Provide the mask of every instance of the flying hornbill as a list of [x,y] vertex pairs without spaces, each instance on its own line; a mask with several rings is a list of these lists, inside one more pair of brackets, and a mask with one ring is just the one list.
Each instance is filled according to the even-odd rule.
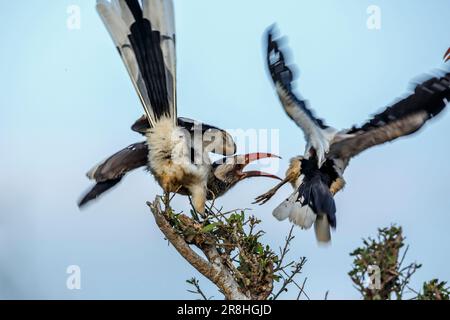
[[284,180],[268,192],[255,199],[257,203],[264,204],[285,184],[290,182],[295,191],[273,211],[273,215],[281,221],[289,218],[291,222],[307,230],[314,224],[316,237],[319,242],[327,242],[331,241],[330,227],[336,228],[336,208],[334,200],[334,195],[344,188],[345,182],[343,175],[351,159],[367,149],[417,132],[427,121],[436,116],[445,108],[450,98],[450,72],[438,77],[432,77],[416,85],[413,93],[384,110],[360,127],[356,127],[346,130],[338,131],[329,127],[321,120],[315,117],[307,102],[293,92],[292,83],[294,79],[292,67],[287,64],[280,39],[275,39],[272,27],[267,33],[268,44],[267,59],[269,71],[282,105],[288,116],[303,130],[307,143],[306,155],[292,158]]
[[[93,200],[98,199],[101,195],[115,186],[130,172],[142,167],[148,167],[149,159],[149,149],[146,142],[142,142],[133,144],[111,156],[101,163],[90,170],[87,174],[88,178],[97,182],[83,197],[79,203],[79,207],[83,207]],[[222,196],[232,188],[239,182],[248,178],[257,177],[267,177],[282,180],[276,176],[262,171],[244,171],[245,167],[256,160],[267,158],[278,157],[269,153],[250,153],[252,154],[230,156],[219,160],[211,164],[208,175],[207,186],[208,190],[207,195],[207,200],[213,200]],[[145,134],[148,126],[148,122],[146,118],[142,116],[132,127],[133,130]],[[178,118],[178,124],[193,133],[195,121],[185,118]],[[185,188],[180,188],[177,193],[183,195],[190,195],[189,191]],[[202,128],[212,128],[208,125],[201,125]]]
[[172,0],[97,0],[97,10],[109,32],[130,76],[144,109],[148,126],[146,133],[148,152],[148,168],[165,192],[177,192],[183,188],[192,198],[193,206],[198,213],[204,213],[207,194],[207,184],[212,165],[209,156],[209,152],[216,152],[226,155],[233,155],[236,150],[233,139],[224,131],[213,127],[200,129],[198,135],[192,139],[192,135],[177,121],[176,80],[175,28],[173,4]]

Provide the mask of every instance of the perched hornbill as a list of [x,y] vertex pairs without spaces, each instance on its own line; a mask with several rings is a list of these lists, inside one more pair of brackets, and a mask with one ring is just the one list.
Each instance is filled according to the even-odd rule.
[[291,222],[307,230],[314,224],[317,240],[321,242],[329,242],[331,238],[330,227],[336,228],[336,208],[334,200],[334,195],[344,188],[345,183],[343,175],[351,159],[368,148],[385,143],[416,132],[429,120],[439,114],[445,107],[450,99],[450,72],[438,77],[433,77],[416,85],[413,93],[389,107],[362,126],[340,131],[331,128],[325,125],[323,121],[315,117],[305,100],[295,95],[293,91],[292,84],[294,77],[291,67],[287,64],[280,39],[275,39],[272,27],[267,34],[268,43],[267,60],[269,70],[277,92],[284,109],[290,118],[303,130],[307,143],[306,155],[292,158],[284,180],[278,185],[267,193],[256,198],[256,202],[264,204],[286,183],[290,182],[295,189],[294,193],[274,210],[273,214],[277,219],[282,220],[289,218]]
[[[99,198],[102,194],[115,186],[130,172],[136,169],[149,166],[148,149],[146,142],[139,142],[131,145],[116,153],[101,163],[90,170],[87,174],[88,178],[97,182],[82,198],[79,202],[79,207],[83,207],[93,200]],[[267,177],[282,180],[274,175],[260,171],[244,171],[245,167],[254,161],[261,159],[275,157],[274,155],[267,153],[250,153],[252,154],[230,156],[219,160],[213,163],[210,167],[207,183],[207,200],[213,200],[222,196],[239,182],[247,178],[256,177]],[[183,195],[189,195],[189,191],[184,188],[180,188],[177,193]]]
[[177,192],[182,189],[191,196],[194,208],[200,213],[204,213],[207,194],[207,184],[212,165],[209,156],[209,152],[216,152],[226,155],[233,155],[236,150],[233,139],[224,131],[213,127],[201,128],[198,135],[193,138],[191,133],[177,122],[175,31],[174,14],[172,0],[97,0],[97,9],[115,44],[124,63],[143,106],[148,124],[148,129],[145,133],[147,138],[146,144],[148,148],[148,168],[165,192]]

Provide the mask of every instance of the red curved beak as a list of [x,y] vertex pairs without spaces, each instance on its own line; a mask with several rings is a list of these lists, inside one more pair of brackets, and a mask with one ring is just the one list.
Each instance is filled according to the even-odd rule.
[[241,180],[246,178],[255,177],[266,177],[275,179],[279,180],[283,180],[281,178],[275,175],[261,171],[254,170],[252,171],[248,171],[244,172],[243,169],[248,165],[253,162],[261,159],[272,158],[276,158],[280,159],[282,158],[277,155],[276,155],[269,153],[249,153],[251,154],[246,154],[242,159],[243,163],[239,163],[239,164],[241,171],[241,176],[242,174]]
[[450,47],[445,54],[444,57],[444,62],[446,62],[450,60]]

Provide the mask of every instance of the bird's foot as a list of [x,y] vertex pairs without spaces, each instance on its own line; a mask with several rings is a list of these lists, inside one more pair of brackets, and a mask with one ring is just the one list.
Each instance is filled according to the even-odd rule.
[[274,196],[277,190],[278,189],[272,189],[270,190],[264,194],[261,195],[257,197],[253,203],[254,204],[264,205],[266,203]]

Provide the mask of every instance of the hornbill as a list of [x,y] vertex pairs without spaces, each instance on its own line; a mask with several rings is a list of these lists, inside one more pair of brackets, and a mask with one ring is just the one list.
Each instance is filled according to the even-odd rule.
[[[145,141],[131,145],[121,150],[108,158],[90,170],[87,174],[88,178],[97,182],[82,198],[79,202],[79,207],[83,207],[93,200],[98,199],[101,195],[115,186],[130,172],[139,168],[149,166],[148,147]],[[232,188],[239,182],[245,179],[255,177],[267,177],[282,180],[274,175],[260,171],[244,171],[245,167],[256,160],[267,158],[278,157],[268,153],[252,153],[250,154],[229,156],[212,163],[208,176],[207,185],[207,200],[213,200],[222,196]],[[189,195],[189,191],[185,188],[180,188],[177,193],[183,195]]]
[[97,0],[97,10],[110,34],[124,63],[143,106],[148,124],[148,128],[145,132],[148,151],[148,168],[165,192],[177,192],[182,188],[191,196],[195,210],[201,214],[205,211],[205,203],[207,196],[207,184],[212,165],[209,156],[209,152],[216,152],[226,155],[233,155],[236,150],[233,139],[224,131],[213,127],[200,129],[198,135],[192,139],[191,134],[177,121],[175,30],[173,0]]
[[444,56],[444,62],[446,62],[450,60],[450,48],[449,48]]
[[284,180],[268,192],[256,198],[256,203],[264,204],[286,183],[291,183],[295,191],[273,211],[273,215],[281,221],[289,218],[291,222],[307,230],[314,224],[316,237],[319,242],[327,242],[331,240],[330,227],[336,228],[336,208],[334,200],[334,195],[344,188],[345,182],[343,175],[351,159],[367,149],[417,132],[426,122],[439,114],[446,106],[450,98],[450,72],[437,77],[432,77],[416,85],[413,93],[384,110],[360,127],[355,126],[350,129],[339,131],[330,128],[321,120],[315,117],[307,102],[293,92],[292,83],[294,79],[293,68],[287,64],[281,40],[275,37],[271,27],[267,33],[268,47],[267,52],[267,61],[270,74],[284,110],[293,121],[303,130],[307,143],[306,155],[292,158]]

